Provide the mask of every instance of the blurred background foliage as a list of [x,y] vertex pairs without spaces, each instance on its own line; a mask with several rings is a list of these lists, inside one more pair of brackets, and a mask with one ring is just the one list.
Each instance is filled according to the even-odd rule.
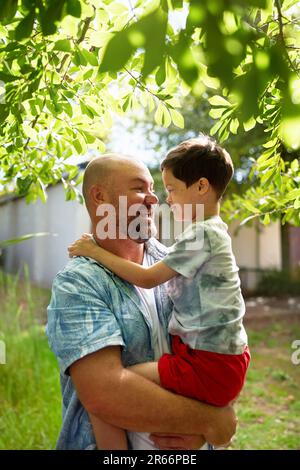
[[31,203],[39,197],[46,202],[48,185],[63,180],[67,200],[80,199],[78,167],[69,157],[105,151],[105,144],[116,114],[124,117],[143,108],[149,124],[157,127],[160,144],[166,141],[166,148],[181,139],[201,131],[210,132],[231,151],[237,168],[235,183],[232,192],[223,205],[223,213],[227,219],[237,218],[245,222],[258,217],[265,225],[276,219],[299,226],[300,191],[299,160],[300,136],[300,79],[299,75],[300,25],[300,5],[296,0],[189,0],[131,0],[2,0],[0,14],[0,142],[0,192],[15,190]]

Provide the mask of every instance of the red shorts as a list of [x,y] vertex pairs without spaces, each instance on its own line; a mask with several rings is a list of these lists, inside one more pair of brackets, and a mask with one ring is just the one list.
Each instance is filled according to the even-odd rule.
[[160,377],[161,385],[165,388],[182,395],[193,398],[217,406],[225,406],[238,396],[244,384],[246,373],[250,360],[250,353],[247,346],[243,354],[237,355],[224,354],[200,350],[191,349],[188,345],[184,344],[178,336],[173,336],[172,345],[173,354],[165,354],[158,360],[158,369]]

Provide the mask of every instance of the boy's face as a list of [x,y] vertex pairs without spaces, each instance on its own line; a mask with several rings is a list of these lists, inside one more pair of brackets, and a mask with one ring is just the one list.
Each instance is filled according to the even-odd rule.
[[201,197],[199,197],[199,183],[197,182],[193,184],[187,188],[185,182],[180,180],[175,177],[170,169],[164,169],[162,173],[162,177],[165,188],[167,192],[167,197],[166,201],[169,204],[174,215],[175,220],[195,220],[196,214],[196,204],[201,204]]

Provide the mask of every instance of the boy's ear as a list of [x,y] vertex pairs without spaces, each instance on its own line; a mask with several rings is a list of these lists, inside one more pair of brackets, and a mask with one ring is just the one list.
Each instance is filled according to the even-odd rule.
[[203,177],[199,179],[198,184],[198,189],[201,195],[204,195],[208,191],[210,184],[207,178]]

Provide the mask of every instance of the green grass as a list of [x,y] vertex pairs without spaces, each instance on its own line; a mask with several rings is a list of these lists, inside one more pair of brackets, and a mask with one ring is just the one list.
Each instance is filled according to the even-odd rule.
[[49,350],[44,331],[45,315],[45,307],[49,298],[49,291],[32,287],[27,280],[20,282],[16,277],[4,276],[0,273],[0,308],[1,312],[0,323],[0,336],[6,346],[6,365],[0,365],[0,449],[50,449],[54,447],[58,432],[61,418],[60,407],[60,394],[58,369],[55,358]]
[[[49,291],[31,286],[28,280],[28,273],[25,273],[25,280],[21,281],[16,277],[4,275],[0,272],[0,340],[5,340],[7,361],[6,365],[0,365],[0,449],[54,449],[61,422],[61,404],[58,369],[55,358],[49,349],[44,331],[46,319],[46,308],[50,295]],[[246,385],[236,405],[239,422],[239,427],[231,449],[300,449],[300,366],[293,365],[291,361],[291,344],[293,340],[300,339],[300,322],[283,319],[279,322],[259,324],[247,328],[252,356],[252,360]]]
[[295,320],[283,320],[279,322],[260,325],[248,329],[249,341],[252,355],[252,359],[245,387],[236,406],[239,422],[239,428],[231,449],[300,449],[300,365],[294,365],[291,361],[291,355],[293,351],[290,344],[296,339],[300,339],[300,322]]

